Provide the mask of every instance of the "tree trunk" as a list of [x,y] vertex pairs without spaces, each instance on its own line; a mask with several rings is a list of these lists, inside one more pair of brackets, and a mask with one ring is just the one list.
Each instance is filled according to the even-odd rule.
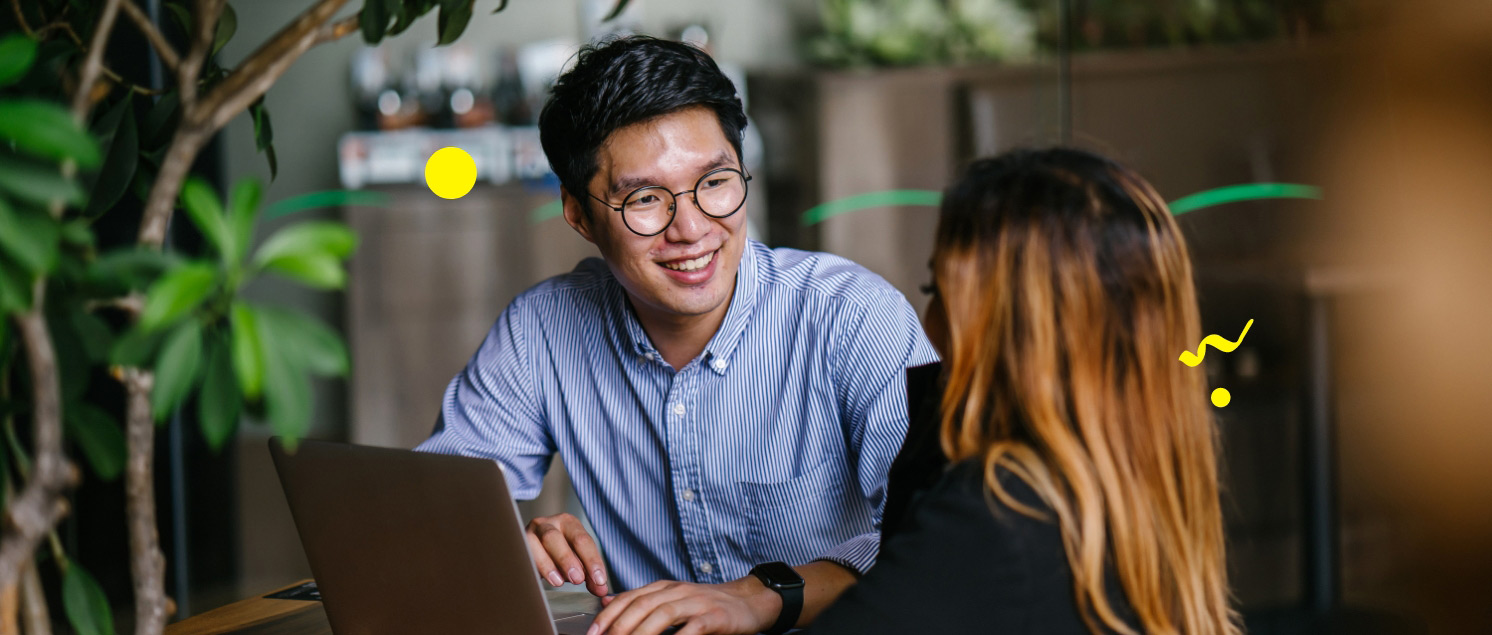
[[149,372],[133,370],[127,379],[128,401],[126,433],[128,452],[126,475],[127,510],[132,573],[136,610],[135,635],[154,635],[162,632],[167,618],[167,600],[164,590],[165,559],[159,545],[152,464],[155,427],[150,400],[153,377]]

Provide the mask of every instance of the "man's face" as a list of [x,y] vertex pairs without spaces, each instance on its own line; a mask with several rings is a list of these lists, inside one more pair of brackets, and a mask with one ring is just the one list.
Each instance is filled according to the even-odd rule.
[[[629,294],[637,311],[667,317],[702,316],[727,309],[745,242],[744,210],[722,219],[710,217],[697,208],[691,195],[678,196],[674,218],[665,231],[655,236],[641,237],[627,228],[621,214],[591,199],[577,199],[564,191],[565,218],[574,228],[598,247],[611,270]],[[597,172],[589,184],[589,193],[619,208],[626,196],[641,186],[661,186],[674,193],[693,189],[699,177],[719,167],[742,169],[712,110],[696,106],[614,131],[597,152]]]

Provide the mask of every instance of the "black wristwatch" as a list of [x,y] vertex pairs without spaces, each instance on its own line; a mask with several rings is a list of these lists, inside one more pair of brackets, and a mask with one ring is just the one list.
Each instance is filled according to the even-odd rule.
[[782,610],[774,625],[763,633],[767,635],[779,635],[793,628],[797,621],[803,606],[803,597],[804,579],[792,568],[781,562],[771,562],[758,565],[751,570],[751,574],[755,576],[768,588],[779,594],[782,599]]

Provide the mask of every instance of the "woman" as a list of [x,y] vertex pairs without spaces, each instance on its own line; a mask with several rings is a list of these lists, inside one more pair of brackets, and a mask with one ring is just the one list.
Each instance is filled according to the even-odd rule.
[[1201,337],[1189,260],[1182,237],[1162,200],[1140,176],[1102,157],[1071,149],[1014,152],[974,163],[944,197],[932,266],[934,282],[926,330],[943,355],[942,404],[935,429],[952,467],[911,505],[904,522],[888,531],[877,566],[816,621],[812,633],[1239,633],[1228,595],[1211,416],[1201,370],[1178,362],[1179,352],[1194,347]]

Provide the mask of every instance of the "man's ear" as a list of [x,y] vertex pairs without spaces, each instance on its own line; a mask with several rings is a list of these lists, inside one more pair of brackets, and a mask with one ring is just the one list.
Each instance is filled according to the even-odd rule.
[[590,216],[583,207],[584,202],[571,195],[567,189],[561,187],[561,198],[564,218],[569,225],[587,241],[595,245],[596,241],[592,234]]

